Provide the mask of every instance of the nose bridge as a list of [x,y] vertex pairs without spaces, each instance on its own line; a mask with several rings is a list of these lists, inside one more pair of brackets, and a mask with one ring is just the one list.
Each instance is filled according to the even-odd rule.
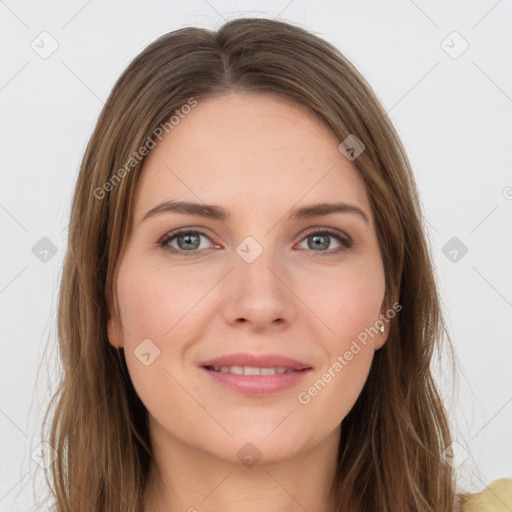
[[254,240],[245,240],[239,244],[236,250],[237,256],[234,263],[237,274],[237,278],[244,287],[253,287],[260,288],[266,293],[273,291],[279,292],[277,284],[279,281],[276,270],[283,267],[278,260],[279,258],[275,251],[272,250],[268,244],[265,248]]
[[266,295],[269,300],[274,297],[278,297],[286,294],[283,289],[282,277],[279,275],[285,273],[285,268],[276,250],[272,249],[268,242],[265,247],[252,237],[247,237],[236,247],[236,256],[234,260],[234,279],[236,285],[246,292],[259,293]]

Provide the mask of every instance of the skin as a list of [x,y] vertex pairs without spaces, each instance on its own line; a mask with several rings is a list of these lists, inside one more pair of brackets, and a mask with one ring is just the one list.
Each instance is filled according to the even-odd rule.
[[[145,160],[134,203],[133,223],[126,248],[119,261],[116,290],[120,319],[111,307],[108,332],[111,345],[123,347],[132,382],[149,413],[151,439],[160,473],[153,470],[145,496],[145,511],[277,511],[330,510],[329,489],[334,476],[341,421],[352,408],[366,381],[373,355],[385,343],[388,332],[371,337],[349,363],[305,406],[298,401],[297,395],[308,388],[350,348],[352,341],[386,311],[384,271],[367,191],[354,165],[338,149],[339,142],[323,124],[305,108],[275,96],[231,92],[216,98],[203,100],[153,149]],[[214,382],[198,365],[207,359],[242,351],[253,354],[278,353],[306,362],[314,369],[295,387],[269,397],[245,397]],[[144,214],[166,199],[220,205],[231,213],[224,221],[182,213],[164,212],[143,220]],[[165,235],[181,227],[204,230],[199,247],[183,256],[172,254],[157,244]],[[344,201],[366,212],[368,223],[360,215],[345,212],[288,221],[290,209],[318,203]],[[249,264],[235,250],[247,236],[253,236],[264,252]],[[336,230],[352,239],[353,245],[347,249],[333,237],[321,238],[322,248],[315,250],[311,235],[325,228]],[[159,348],[161,354],[147,367],[133,353],[145,338]],[[236,453],[250,441],[262,455],[252,468],[241,463]],[[185,252],[188,246],[183,236],[167,244]]]

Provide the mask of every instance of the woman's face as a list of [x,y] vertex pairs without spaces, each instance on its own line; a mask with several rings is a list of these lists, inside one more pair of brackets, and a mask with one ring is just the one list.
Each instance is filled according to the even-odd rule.
[[[147,156],[135,196],[133,224],[126,249],[120,260],[116,288],[120,317],[116,320],[112,308],[108,329],[111,344],[123,347],[133,385],[148,410],[153,434],[231,462],[272,462],[290,457],[339,437],[339,425],[354,404],[366,380],[375,350],[381,347],[387,337],[373,328],[385,310],[383,266],[368,195],[353,163],[338,148],[339,142],[316,117],[300,106],[272,96],[232,93],[199,102]],[[306,210],[313,205],[348,204],[327,214],[327,209]],[[173,208],[174,203],[197,204]]]

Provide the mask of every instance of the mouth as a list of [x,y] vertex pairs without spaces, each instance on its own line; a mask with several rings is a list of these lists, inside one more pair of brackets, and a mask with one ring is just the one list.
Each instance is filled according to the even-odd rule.
[[223,387],[242,395],[255,396],[271,395],[291,388],[297,385],[313,368],[306,364],[284,356],[273,355],[257,356],[245,354],[235,354],[200,363],[200,368],[215,382]]
[[262,375],[281,374],[293,371],[301,371],[307,369],[311,369],[311,365],[284,355],[276,354],[265,354],[235,353],[200,362],[200,366],[216,372],[225,372],[234,373],[240,375]]
[[305,368],[300,370],[284,367],[271,367],[237,366],[203,366],[208,370],[220,373],[229,373],[237,375],[248,375],[252,376],[257,375],[279,375],[288,373],[301,372],[307,371],[310,368]]

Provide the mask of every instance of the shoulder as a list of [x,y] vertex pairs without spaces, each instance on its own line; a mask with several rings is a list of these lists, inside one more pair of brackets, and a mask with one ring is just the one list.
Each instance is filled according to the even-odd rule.
[[512,510],[512,479],[505,479],[495,480],[482,491],[477,493],[465,494],[460,495],[460,508],[455,509],[464,512],[508,512]]

